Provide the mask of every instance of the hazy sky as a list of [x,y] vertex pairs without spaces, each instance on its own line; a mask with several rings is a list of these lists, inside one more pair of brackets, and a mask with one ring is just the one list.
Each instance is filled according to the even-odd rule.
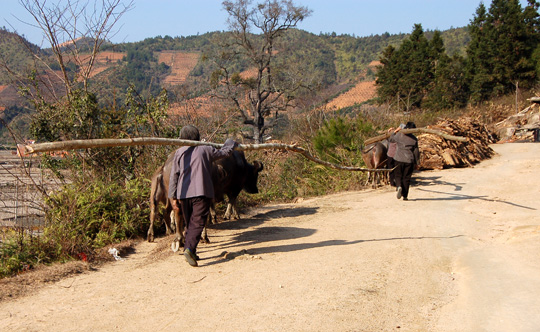
[[[415,23],[420,23],[425,30],[443,30],[453,27],[462,27],[468,25],[481,1],[482,0],[330,0],[294,0],[294,4],[306,6],[313,11],[312,15],[299,24],[297,28],[317,34],[326,33],[348,34],[358,36],[366,36],[388,32],[392,34],[403,32],[410,33]],[[151,37],[168,35],[173,37],[195,35],[211,31],[228,30],[226,22],[227,14],[222,8],[222,0],[134,0],[135,8],[125,14],[119,24],[120,30],[112,40],[114,43],[139,41]],[[0,18],[0,25],[24,35],[33,43],[41,45],[42,37],[40,30],[22,22],[31,22],[31,17],[19,3],[19,0],[0,0],[1,5]],[[484,3],[488,9],[492,0],[484,0]],[[526,0],[520,0],[522,6],[526,6]],[[55,3],[59,0],[46,0],[50,3]]]

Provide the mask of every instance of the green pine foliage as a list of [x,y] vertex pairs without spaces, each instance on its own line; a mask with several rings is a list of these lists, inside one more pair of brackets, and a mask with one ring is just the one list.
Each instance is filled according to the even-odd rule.
[[391,103],[395,103],[398,108],[404,110],[409,110],[412,108],[420,108],[427,97],[429,89],[433,85],[439,60],[444,54],[444,45],[441,38],[440,33],[435,33],[431,41],[427,40],[421,25],[416,24],[412,33],[408,39],[404,40],[400,47],[396,49],[390,46],[385,50],[381,59],[382,66],[379,69],[376,81],[378,95],[380,102]]
[[467,64],[466,71],[471,97],[471,101],[476,102],[485,100],[508,93],[514,90],[518,84],[522,87],[531,87],[535,82],[537,75],[535,68],[534,53],[538,46],[538,4],[531,0],[524,10],[518,0],[494,0],[488,11],[484,5],[480,4],[470,25],[471,42],[467,50]]
[[379,69],[376,80],[379,102],[394,105],[396,109],[407,110],[422,108],[436,110],[461,108],[469,102],[475,103],[513,92],[517,88],[532,88],[537,81],[540,56],[539,42],[540,20],[538,13],[538,3],[533,0],[523,9],[518,0],[494,0],[488,11],[483,3],[479,5],[468,29],[470,38],[464,59],[457,51],[448,56],[442,34],[435,31],[428,40],[420,25],[415,25],[412,34],[397,47],[388,46],[382,54],[381,61],[382,65]]
[[361,156],[358,152],[362,147],[364,138],[374,134],[376,129],[368,122],[364,120],[361,116],[357,116],[352,120],[348,117],[339,116],[324,122],[323,126],[320,128],[312,140],[314,149],[322,159],[326,160],[333,163],[353,165],[361,163]]

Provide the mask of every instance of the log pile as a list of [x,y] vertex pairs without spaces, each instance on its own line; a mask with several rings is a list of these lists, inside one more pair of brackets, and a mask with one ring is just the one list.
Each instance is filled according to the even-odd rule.
[[447,140],[440,136],[429,134],[423,134],[417,135],[419,143],[419,147],[421,156],[419,168],[422,170],[439,169],[454,167],[469,167],[485,159],[488,159],[494,155],[494,151],[488,146],[496,141],[489,131],[486,126],[470,118],[463,118],[456,120],[444,119],[432,126],[428,126],[428,128],[440,131],[445,132],[451,135],[466,137],[466,142]]
[[531,98],[533,103],[518,113],[510,116],[502,121],[499,122],[494,125],[494,131],[500,138],[500,142],[529,141],[534,141],[534,131],[540,129],[540,110],[538,104],[538,100]]

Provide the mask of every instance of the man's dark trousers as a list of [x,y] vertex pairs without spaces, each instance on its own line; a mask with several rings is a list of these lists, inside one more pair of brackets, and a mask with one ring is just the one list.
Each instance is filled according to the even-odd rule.
[[395,179],[396,187],[402,187],[402,195],[404,198],[408,198],[409,189],[414,168],[414,163],[406,163],[395,161],[396,169],[394,170],[395,174],[394,175]]
[[185,244],[184,247],[185,249],[189,248],[193,253],[196,253],[196,249],[201,237],[210,209],[212,199],[201,196],[202,197],[197,197],[182,199],[180,201],[182,212],[186,226]]

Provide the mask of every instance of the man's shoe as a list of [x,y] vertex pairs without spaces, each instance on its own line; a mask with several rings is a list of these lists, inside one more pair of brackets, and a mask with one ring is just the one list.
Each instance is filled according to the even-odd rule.
[[402,187],[398,187],[397,190],[397,199],[400,199],[402,196]]
[[184,251],[184,256],[186,260],[191,266],[196,267],[198,266],[197,259],[196,255],[192,253],[192,251],[188,248],[187,247]]
[[407,197],[403,197],[403,199],[404,201],[408,201],[408,198]]

